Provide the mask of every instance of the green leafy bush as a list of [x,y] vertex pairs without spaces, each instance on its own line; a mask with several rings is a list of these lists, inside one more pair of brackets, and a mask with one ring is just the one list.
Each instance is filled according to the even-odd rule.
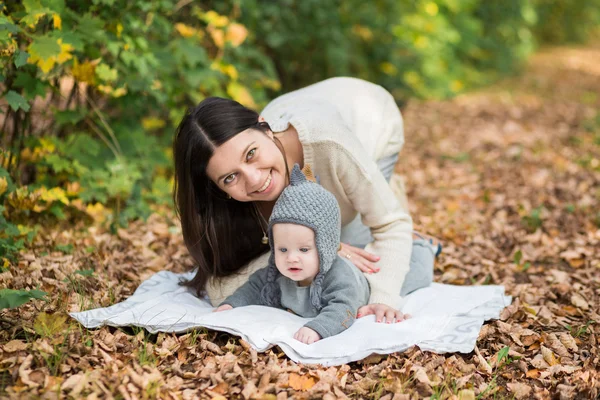
[[283,0],[276,2],[256,0],[208,0],[203,2],[128,0],[10,0],[0,4],[0,107],[2,130],[0,165],[7,187],[0,195],[1,213],[0,258],[17,252],[34,230],[9,223],[8,216],[24,213],[28,218],[42,213],[65,219],[68,209],[77,209],[116,228],[131,219],[148,217],[154,204],[171,204],[172,158],[169,148],[176,127],[186,109],[210,95],[230,97],[257,110],[277,95],[332,76],[353,75],[385,86],[400,100],[415,96],[426,98],[446,98],[516,71],[539,41],[585,40],[600,20],[600,0],[577,3],[571,0],[387,0],[357,1]]
[[44,300],[47,293],[37,289],[31,290],[22,290],[4,289],[0,289],[0,309],[12,308],[16,308],[27,302],[32,299],[40,299]]

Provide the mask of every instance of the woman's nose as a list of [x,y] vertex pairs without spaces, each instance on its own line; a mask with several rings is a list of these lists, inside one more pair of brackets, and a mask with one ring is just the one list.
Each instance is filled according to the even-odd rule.
[[262,177],[261,176],[261,172],[259,169],[252,166],[250,166],[244,170],[244,174],[246,177],[246,181],[248,185],[248,191],[255,191],[260,188],[264,182],[261,181]]

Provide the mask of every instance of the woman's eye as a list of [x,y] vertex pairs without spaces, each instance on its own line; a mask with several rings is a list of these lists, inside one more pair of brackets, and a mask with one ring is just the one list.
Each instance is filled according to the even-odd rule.
[[227,176],[224,179],[224,183],[227,184],[231,183],[235,177],[235,174],[231,174]]
[[253,158],[256,152],[256,148],[254,148],[250,150],[247,154],[246,160],[249,160]]

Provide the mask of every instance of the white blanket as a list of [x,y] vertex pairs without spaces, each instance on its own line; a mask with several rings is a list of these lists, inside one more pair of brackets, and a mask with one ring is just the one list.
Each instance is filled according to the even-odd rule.
[[212,313],[213,308],[207,300],[196,297],[192,290],[178,285],[180,278],[193,278],[194,272],[179,274],[163,271],[144,281],[131,297],[113,306],[69,314],[87,328],[95,328],[103,325],[118,326],[140,326],[151,332],[183,332],[201,327],[227,332],[243,338],[259,351],[264,351],[276,344],[293,360],[307,364],[339,365],[364,358],[373,353],[386,354],[405,350],[416,344],[422,349],[439,353],[450,352],[471,352],[474,348],[481,326],[485,320],[498,318],[501,310],[511,302],[511,296],[505,296],[503,286],[457,286],[433,283],[430,287],[418,290],[407,296],[402,312],[411,314],[412,318],[400,323],[392,324],[376,324],[373,316],[361,317],[349,329],[338,335],[307,345],[293,339],[293,334],[308,320],[282,310],[260,306],[243,307],[224,312]]

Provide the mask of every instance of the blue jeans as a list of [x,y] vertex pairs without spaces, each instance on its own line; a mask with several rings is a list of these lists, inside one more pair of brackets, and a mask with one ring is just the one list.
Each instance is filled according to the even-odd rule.
[[[433,270],[436,248],[428,241],[424,239],[414,239],[409,269],[399,295],[403,296],[413,291],[430,285],[433,280]],[[341,241],[356,247],[364,248],[369,243],[373,241],[369,228],[363,224],[359,214],[353,221],[343,227],[341,233]],[[388,182],[391,178],[398,156],[397,154],[377,161],[378,167]]]

